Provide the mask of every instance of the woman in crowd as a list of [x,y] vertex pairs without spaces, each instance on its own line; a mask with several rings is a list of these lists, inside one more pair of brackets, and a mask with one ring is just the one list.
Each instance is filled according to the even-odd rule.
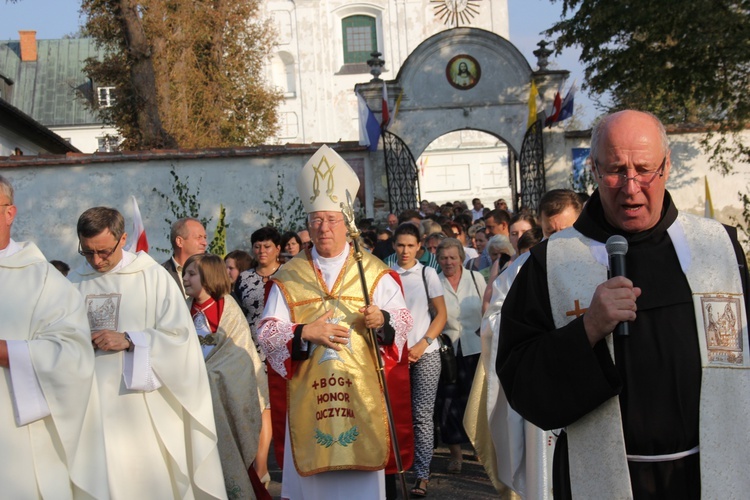
[[479,263],[480,259],[479,257],[483,253],[488,241],[486,230],[487,229],[483,227],[478,227],[474,232],[473,240],[474,246],[478,256],[467,261],[465,265],[466,269],[470,269],[476,271],[478,270]]
[[518,240],[525,232],[537,226],[535,218],[528,212],[523,211],[516,214],[511,218],[509,228],[509,238],[517,257],[520,253],[518,247]]
[[411,491],[411,495],[417,497],[426,497],[430,473],[430,464],[433,452],[434,424],[433,418],[436,395],[440,376],[441,364],[438,344],[435,340],[444,328],[447,317],[442,285],[435,270],[418,262],[416,256],[420,248],[419,228],[410,223],[402,223],[395,231],[393,247],[398,259],[391,267],[400,275],[407,306],[412,315],[414,323],[407,342],[409,353],[413,424],[414,430],[414,471],[416,475],[416,483]]
[[454,238],[447,238],[438,246],[438,260],[442,268],[440,279],[443,285],[448,318],[444,331],[450,338],[455,349],[458,371],[458,376],[455,384],[441,386],[439,390],[442,403],[439,413],[442,440],[449,446],[451,457],[448,467],[448,472],[457,474],[461,472],[462,464],[461,444],[470,442],[463,428],[464,414],[481,350],[481,341],[479,334],[482,316],[481,312],[482,300],[486,286],[485,280],[480,273],[462,267],[465,256],[463,246],[460,241]]
[[284,254],[284,257],[288,260],[292,258],[298,254],[302,249],[302,242],[300,238],[295,231],[288,231],[283,234],[281,238],[281,242],[280,246]]
[[195,254],[184,263],[183,282],[190,309],[203,352],[210,384],[218,442],[218,446],[228,499],[246,499],[254,496],[249,474],[255,474],[252,465],[256,455],[261,427],[261,415],[268,399],[266,374],[251,338],[250,330],[241,309],[229,293],[231,287],[224,263],[219,256],[208,254]]
[[248,252],[241,250],[235,250],[228,253],[224,258],[225,265],[230,279],[231,285],[234,286],[239,276],[239,274],[249,269],[254,266],[253,258]]
[[[257,262],[257,266],[240,274],[236,284],[235,291],[236,296],[240,298],[240,302],[251,330],[252,337],[261,360],[265,362],[265,357],[261,352],[258,344],[256,324],[262,315],[264,307],[264,293],[265,285],[281,265],[279,261],[281,236],[274,227],[264,227],[252,233],[251,240],[254,256]],[[267,462],[272,436],[272,428],[270,406],[263,411],[263,421],[257,455],[254,466],[262,482],[267,483],[270,479]]]

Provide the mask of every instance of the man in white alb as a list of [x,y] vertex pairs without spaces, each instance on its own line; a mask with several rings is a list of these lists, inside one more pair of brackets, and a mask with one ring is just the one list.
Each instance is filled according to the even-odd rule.
[[84,306],[80,296],[65,278],[48,263],[38,248],[31,242],[17,242],[10,238],[10,230],[17,212],[12,184],[0,175],[0,324],[0,376],[2,380],[0,394],[0,441],[4,450],[0,457],[0,486],[3,498],[16,499],[49,498],[106,498],[108,494],[106,471],[104,466],[102,434],[95,391],[92,396],[94,381],[94,358],[90,347]]
[[144,252],[133,254],[122,249],[127,237],[124,231],[124,219],[118,211],[107,207],[95,207],[85,211],[78,220],[79,252],[87,261],[69,275],[84,297],[96,359],[96,374],[102,409],[110,487],[113,498],[226,498],[218,452],[212,403],[205,365],[195,330],[181,291],[165,269]]

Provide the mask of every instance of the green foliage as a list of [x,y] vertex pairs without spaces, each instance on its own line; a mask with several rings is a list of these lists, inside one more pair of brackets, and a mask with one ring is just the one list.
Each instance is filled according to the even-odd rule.
[[282,233],[286,231],[296,231],[305,225],[303,222],[306,215],[302,204],[296,194],[288,195],[285,189],[285,177],[283,173],[278,173],[277,178],[276,189],[269,192],[270,197],[263,200],[266,210],[262,212],[257,212],[260,216],[267,219],[267,222],[263,224],[272,226]]
[[750,118],[750,2],[746,0],[665,0],[658,2],[650,0],[563,0],[563,16],[572,15],[552,26],[545,34],[558,37],[554,43],[558,51],[565,47],[579,46],[581,50],[581,62],[585,65],[586,86],[596,94],[611,94],[614,109],[637,108],[651,111],[667,123],[713,123],[722,130],[739,130]]
[[[189,177],[188,175],[183,182],[176,172],[173,164],[170,173],[172,178],[171,187],[171,196],[165,193],[155,187],[151,190],[167,202],[171,217],[165,217],[164,220],[171,228],[172,223],[177,220],[186,217],[192,217],[200,220],[204,227],[207,227],[213,218],[201,218],[199,214],[201,205],[198,199],[200,192],[200,183],[202,179],[199,179],[195,193],[192,193],[188,183]],[[167,248],[154,247],[159,252],[171,253],[172,251],[171,246]],[[166,238],[169,242],[169,231]]]
[[208,247],[208,252],[223,257],[227,254],[226,245],[226,229],[230,226],[225,222],[226,210],[222,203],[220,206],[220,213],[213,239]]

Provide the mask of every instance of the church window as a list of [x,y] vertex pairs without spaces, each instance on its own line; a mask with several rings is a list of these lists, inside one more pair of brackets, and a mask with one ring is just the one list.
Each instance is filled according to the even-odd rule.
[[99,107],[105,108],[113,106],[115,102],[115,87],[100,87],[97,89],[98,103]]
[[362,15],[356,15],[347,17],[342,20],[342,33],[344,53],[344,64],[366,63],[371,58],[370,53],[377,50],[377,37],[376,20],[374,17]]

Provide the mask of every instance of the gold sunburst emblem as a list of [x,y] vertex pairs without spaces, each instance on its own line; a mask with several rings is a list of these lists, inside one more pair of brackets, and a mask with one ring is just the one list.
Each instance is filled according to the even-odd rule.
[[457,27],[461,25],[469,25],[472,19],[479,14],[479,7],[481,0],[431,0],[435,13],[435,17],[439,18],[446,25]]

